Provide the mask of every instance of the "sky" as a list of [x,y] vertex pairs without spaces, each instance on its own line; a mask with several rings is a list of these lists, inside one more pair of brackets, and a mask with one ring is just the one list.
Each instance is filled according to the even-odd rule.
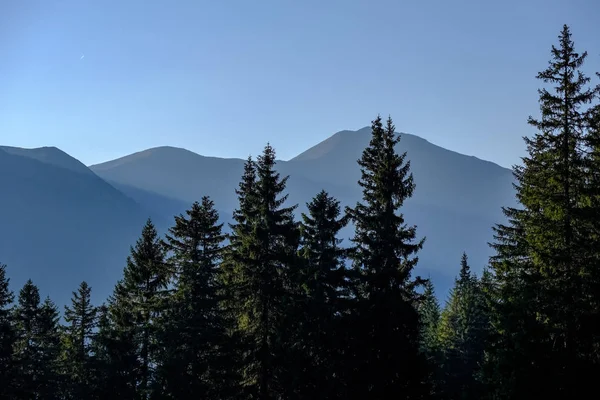
[[379,114],[392,117],[398,131],[412,133],[442,147],[511,167],[524,155],[523,136],[533,134],[526,117],[539,113],[536,73],[547,66],[551,50],[564,23],[571,27],[577,50],[590,52],[585,72],[600,71],[600,2],[596,0],[506,0],[502,1],[460,0],[252,0],[101,0],[0,0],[0,144],[23,147],[56,146],[89,165],[153,147],[166,145],[186,148],[203,155],[242,158],[260,153],[267,141],[274,146],[280,159],[289,159],[343,129],[356,130],[368,125]]

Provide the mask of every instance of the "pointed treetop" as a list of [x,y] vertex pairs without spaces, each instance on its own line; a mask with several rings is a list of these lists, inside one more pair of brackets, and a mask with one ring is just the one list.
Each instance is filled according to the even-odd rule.
[[472,275],[471,274],[470,267],[468,264],[468,258],[466,252],[463,252],[461,259],[461,266],[459,275],[459,279],[461,282],[465,282],[471,279]]

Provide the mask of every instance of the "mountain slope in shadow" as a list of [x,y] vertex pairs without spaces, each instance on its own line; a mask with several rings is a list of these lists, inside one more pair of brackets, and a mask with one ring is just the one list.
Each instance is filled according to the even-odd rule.
[[97,176],[85,166],[59,150],[50,148],[30,150],[10,148],[2,148],[0,154],[0,261],[7,264],[12,290],[18,291],[27,278],[31,278],[40,288],[43,295],[49,295],[59,305],[66,304],[81,281],[86,280],[92,287],[95,300],[103,301],[122,272],[130,246],[138,237],[145,221],[149,215],[140,205]]

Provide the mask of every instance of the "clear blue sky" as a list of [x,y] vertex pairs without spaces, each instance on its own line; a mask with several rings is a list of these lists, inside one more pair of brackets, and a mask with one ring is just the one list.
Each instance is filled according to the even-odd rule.
[[238,0],[74,0],[36,1],[2,0],[0,4],[0,143],[24,147],[55,145],[89,165],[155,146],[168,145],[184,147],[203,155],[238,157],[259,153],[268,140],[275,146],[279,157],[286,160],[338,131],[365,127],[378,113],[392,116],[399,131],[411,132],[441,146],[509,166],[524,152],[521,136],[533,133],[526,123],[527,116],[538,112],[535,73],[545,67],[563,22],[571,26],[578,49],[589,51],[588,72],[600,70],[600,1],[596,0],[452,0]]

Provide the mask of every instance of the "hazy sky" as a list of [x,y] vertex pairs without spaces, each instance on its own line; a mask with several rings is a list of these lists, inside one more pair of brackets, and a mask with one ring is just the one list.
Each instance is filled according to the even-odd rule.
[[275,146],[279,157],[286,160],[338,131],[366,127],[377,114],[391,114],[399,131],[411,132],[441,146],[508,166],[518,161],[524,150],[521,136],[533,133],[526,123],[527,116],[538,112],[535,74],[547,64],[550,49],[564,23],[571,25],[578,50],[589,50],[588,72],[600,70],[600,0],[505,0],[501,1],[467,0],[236,0],[96,0],[38,1],[0,0],[0,143],[22,147],[57,146],[89,165],[155,146],[168,145],[183,147],[204,155],[238,157],[259,153],[268,140]]

